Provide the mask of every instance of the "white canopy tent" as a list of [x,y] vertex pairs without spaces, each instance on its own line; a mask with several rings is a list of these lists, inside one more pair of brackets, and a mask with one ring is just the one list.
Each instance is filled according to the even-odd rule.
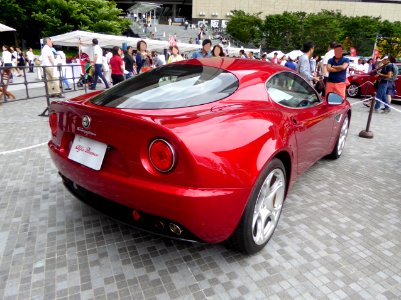
[[276,51],[273,51],[267,54],[267,58],[270,59],[274,57],[274,53],[275,53],[279,54],[276,56],[280,59],[285,55],[282,51],[278,50],[274,50]]
[[[123,42],[127,44],[127,46],[132,46],[136,49],[137,42],[141,40],[141,38],[137,38],[104,34],[82,31],[79,30],[51,37],[54,45],[77,47],[81,46],[83,51],[87,53],[90,57],[92,55],[91,51],[92,39],[96,38],[102,48],[111,48],[115,46],[122,47]],[[149,50],[155,50],[160,52],[169,48],[169,42],[165,41],[148,39],[143,39],[147,43]],[[223,49],[231,56],[238,56],[240,50],[244,50],[247,53],[251,51],[255,53],[260,53],[260,49],[242,48],[233,47],[229,46]],[[178,42],[177,45],[181,52],[188,52],[197,50],[202,48],[202,45],[183,43]]]
[[260,54],[261,50],[259,47],[259,49],[255,48],[256,49],[248,48],[243,48],[233,47],[230,45],[225,48],[223,47],[225,51],[225,53],[229,55],[230,56],[239,56],[239,51],[244,49],[245,53],[253,52],[255,54]]
[[15,31],[17,30],[13,28],[0,23],[0,32],[9,31]]
[[[122,44],[125,43],[129,46],[136,48],[137,42],[143,39],[137,38],[123,36],[119,36],[104,34],[82,31],[75,31],[51,37],[53,44],[63,46],[76,47],[83,46],[83,48],[87,47],[91,45],[94,38],[98,39],[99,45],[104,48],[111,48],[115,46],[122,47]],[[148,46],[148,50],[156,50],[161,51],[165,49],[169,48],[169,42],[165,41],[148,39],[144,39]],[[181,43],[176,43],[181,52],[193,51],[201,48],[201,45]]]
[[296,60],[296,59],[304,54],[301,50],[294,50],[286,54],[286,56],[291,58],[292,60]]

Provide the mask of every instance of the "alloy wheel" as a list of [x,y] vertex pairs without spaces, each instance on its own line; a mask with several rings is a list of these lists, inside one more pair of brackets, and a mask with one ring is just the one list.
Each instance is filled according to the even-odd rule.
[[252,223],[252,234],[255,244],[261,245],[269,239],[273,233],[277,225],[282,209],[285,196],[286,185],[285,176],[282,170],[277,168],[271,171],[266,178],[259,192],[257,200],[255,205]]

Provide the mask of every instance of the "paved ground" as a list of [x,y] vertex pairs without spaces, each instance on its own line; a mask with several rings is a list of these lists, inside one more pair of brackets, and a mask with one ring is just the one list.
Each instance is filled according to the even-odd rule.
[[65,190],[50,159],[45,145],[18,152],[6,152],[47,142],[49,135],[47,118],[37,116],[45,109],[45,98],[0,105],[0,299],[401,299],[401,293],[401,167],[401,113],[375,114],[371,127],[376,137],[370,141],[357,136],[366,124],[367,109],[359,104],[354,106],[349,138],[342,158],[336,161],[322,159],[294,185],[288,197],[277,231],[265,249],[254,256],[245,256],[227,249],[221,245],[202,245],[173,241],[137,231],[100,214],[78,201]]

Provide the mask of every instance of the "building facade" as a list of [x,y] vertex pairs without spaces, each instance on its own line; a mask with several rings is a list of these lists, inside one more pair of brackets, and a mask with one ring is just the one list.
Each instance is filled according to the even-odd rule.
[[226,22],[224,20],[228,19],[232,10],[242,10],[248,13],[256,13],[261,12],[262,17],[273,14],[280,14],[286,11],[291,12],[303,11],[307,13],[316,13],[322,10],[339,10],[343,15],[352,16],[364,16],[381,17],[382,20],[397,21],[401,21],[401,0],[377,1],[350,0],[346,1],[330,0],[237,0],[193,0],[192,7],[192,17],[194,23],[204,21],[213,25],[219,24],[219,27],[224,27]]

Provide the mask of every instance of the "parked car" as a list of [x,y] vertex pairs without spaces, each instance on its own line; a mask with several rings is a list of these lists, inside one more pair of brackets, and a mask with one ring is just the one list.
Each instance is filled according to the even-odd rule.
[[[348,77],[350,84],[346,90],[347,96],[352,97],[371,96],[375,93],[374,82],[380,77],[373,71],[368,74],[359,74]],[[396,87],[396,92],[395,99],[401,99],[401,63],[395,63],[399,70],[399,75],[396,77],[399,78],[395,81]]]
[[75,195],[97,209],[142,229],[174,238],[200,242],[217,243],[227,240],[234,247],[246,253],[254,253],[262,249],[271,237],[278,223],[285,198],[292,183],[318,160],[327,155],[338,158],[343,152],[351,115],[350,104],[338,95],[331,92],[326,99],[319,96],[312,86],[296,73],[282,66],[258,61],[229,58],[210,58],[189,60],[163,66],[129,79],[102,93],[96,92],[70,100],[52,102],[49,108],[51,138],[48,144],[51,156],[67,188]]

